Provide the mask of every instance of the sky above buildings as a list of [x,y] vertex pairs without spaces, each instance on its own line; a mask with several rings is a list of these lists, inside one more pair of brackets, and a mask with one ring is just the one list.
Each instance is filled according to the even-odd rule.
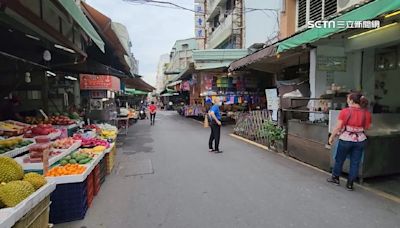
[[[194,37],[194,13],[188,11],[152,6],[141,4],[131,3],[121,0],[86,0],[86,2],[104,14],[111,18],[115,22],[123,23],[128,29],[133,46],[132,50],[135,56],[139,61],[139,74],[144,76],[144,80],[154,86],[156,81],[157,66],[160,56],[165,53],[169,53],[176,40]],[[172,0],[170,1],[191,9],[194,8],[193,0]]]

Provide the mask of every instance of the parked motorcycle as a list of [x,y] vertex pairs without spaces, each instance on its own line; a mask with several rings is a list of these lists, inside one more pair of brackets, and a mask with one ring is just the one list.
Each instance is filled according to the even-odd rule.
[[139,118],[142,120],[146,118],[146,113],[144,109],[141,109],[139,112]]

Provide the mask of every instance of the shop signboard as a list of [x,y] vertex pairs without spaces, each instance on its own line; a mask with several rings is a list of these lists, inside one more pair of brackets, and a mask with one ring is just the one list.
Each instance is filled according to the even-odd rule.
[[105,90],[92,90],[94,91],[90,91],[90,98],[95,99],[107,98],[107,91]]
[[272,119],[275,121],[279,120],[278,119],[279,101],[278,92],[276,88],[274,89],[266,89],[265,91],[267,102],[267,109],[270,111],[272,111]]
[[97,75],[81,74],[80,77],[80,89],[83,90],[102,90],[119,91],[120,89],[120,79],[116,77],[108,75]]
[[343,72],[346,72],[347,68],[347,57],[333,56],[318,56],[317,59],[317,69],[320,71]]

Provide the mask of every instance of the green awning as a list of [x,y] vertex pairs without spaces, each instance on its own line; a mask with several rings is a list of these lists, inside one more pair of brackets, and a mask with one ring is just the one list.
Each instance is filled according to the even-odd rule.
[[146,95],[149,93],[144,91],[133,89],[125,88],[125,92],[126,94],[135,95]]
[[101,51],[105,52],[104,46],[105,46],[104,42],[103,41],[92,25],[75,2],[74,0],[58,0],[58,1],[72,17],[79,25],[89,36],[93,41],[100,49]]
[[[333,19],[333,21],[357,21],[370,20],[375,18],[383,14],[391,12],[400,9],[400,0],[377,0],[372,2],[353,10],[338,17]],[[282,52],[299,46],[305,44],[314,42],[320,39],[325,38],[337,33],[344,31],[347,28],[313,28],[285,40],[279,43],[277,54]]]

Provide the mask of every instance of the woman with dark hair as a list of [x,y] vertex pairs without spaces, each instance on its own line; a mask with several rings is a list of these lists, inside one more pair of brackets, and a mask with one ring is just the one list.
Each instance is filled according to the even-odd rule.
[[339,178],[341,174],[343,165],[348,155],[350,158],[350,169],[348,179],[346,186],[347,190],[353,190],[353,183],[357,178],[359,170],[359,166],[361,161],[367,138],[364,131],[370,128],[371,122],[371,113],[367,110],[368,100],[360,93],[352,93],[348,95],[347,102],[349,107],[341,111],[339,115],[337,125],[329,139],[329,144],[332,145],[336,137],[339,136],[339,141],[334,166],[331,177],[327,179],[328,182],[340,185]]
[[157,108],[154,102],[155,101],[152,101],[149,107],[150,117],[150,124],[153,125],[154,125],[155,121],[156,114]]

